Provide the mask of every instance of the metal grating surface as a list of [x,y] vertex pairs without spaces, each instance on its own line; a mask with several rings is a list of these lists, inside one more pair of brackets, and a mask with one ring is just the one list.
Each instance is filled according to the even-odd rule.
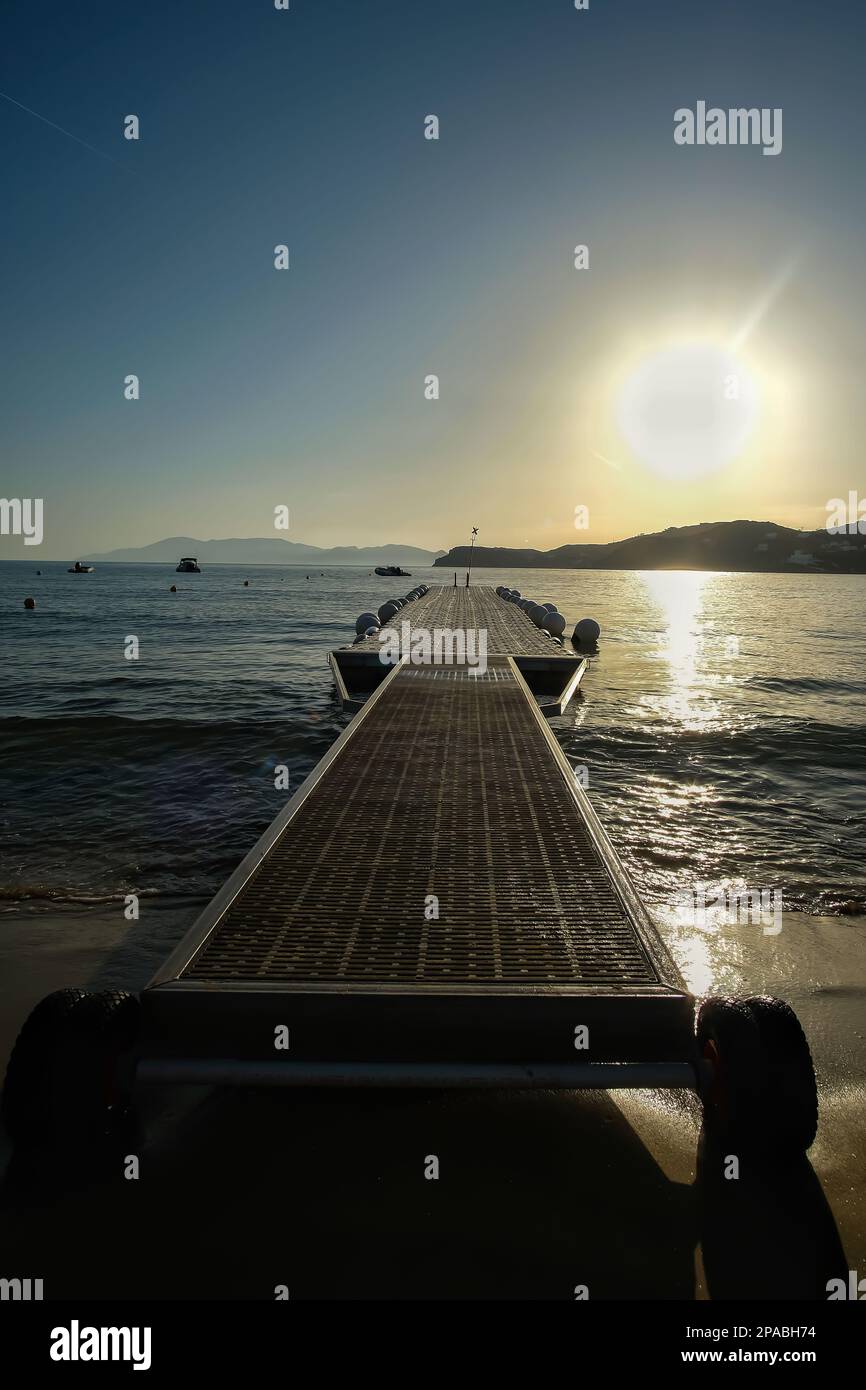
[[[412,631],[422,628],[487,632],[487,650],[489,654],[561,656],[564,650],[540,632],[522,610],[498,597],[491,585],[468,589],[434,585],[426,595],[406,605],[386,626],[401,633],[401,623],[408,622]],[[353,651],[380,651],[380,640],[374,637],[350,646]],[[380,607],[389,597],[402,595],[396,591],[374,599],[371,609]]]
[[[524,692],[505,659],[498,659],[483,679],[447,668],[402,668],[347,741],[181,976],[196,980],[425,985],[653,984],[658,980]],[[424,919],[428,894],[439,899],[439,920]]]

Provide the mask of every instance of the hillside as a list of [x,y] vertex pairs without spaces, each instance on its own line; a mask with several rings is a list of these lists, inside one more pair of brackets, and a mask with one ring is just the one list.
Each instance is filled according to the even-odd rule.
[[[766,522],[738,521],[697,524],[638,536],[605,544],[568,544],[549,551],[501,547],[474,547],[473,568],[690,569],[749,572],[805,572],[866,573],[866,536],[860,534],[831,536],[824,530],[804,532]],[[468,564],[469,546],[455,547],[434,562],[436,566],[460,568]]]
[[433,552],[409,545],[390,544],[374,547],[345,546],[324,548],[278,538],[234,538],[203,540],[187,536],[175,536],[138,548],[119,549],[100,554],[91,553],[86,557],[93,562],[162,563],[175,563],[183,556],[195,556],[203,563],[310,565],[376,565],[385,564],[430,566],[441,552]]

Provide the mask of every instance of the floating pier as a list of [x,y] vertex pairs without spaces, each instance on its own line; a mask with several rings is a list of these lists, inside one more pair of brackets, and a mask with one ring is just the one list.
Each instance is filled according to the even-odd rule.
[[[420,633],[467,633],[477,654],[481,633],[488,659],[494,656],[513,657],[534,695],[538,697],[544,712],[551,717],[562,714],[578,687],[587,665],[585,657],[575,651],[570,642],[565,649],[539,630],[520,609],[503,601],[489,585],[470,589],[436,585],[383,623],[383,628],[402,635],[405,624],[409,650]],[[359,710],[368,696],[388,676],[391,666],[384,660],[382,634],[353,643],[330,653],[330,662],[341,701],[346,710]]]
[[[488,589],[436,588],[401,610],[415,635],[431,628],[486,630],[487,656],[482,666],[382,663],[378,636],[331,654],[342,699],[360,711],[164,965],[142,997],[145,1078],[305,1083],[497,1084],[600,1085],[694,1084],[692,1002],[545,718],[545,706],[563,709],[586,667],[586,660],[549,642],[521,612]],[[292,1037],[285,1054],[274,1054],[274,1030],[284,1025]],[[576,1042],[577,1027],[591,1030],[590,1053]]]
[[17,1145],[51,1144],[52,1158],[70,1144],[128,1144],[126,1117],[136,1083],[337,1086],[685,1087],[702,1093],[706,1130],[719,1150],[787,1161],[806,1152],[817,1130],[817,1088],[808,1043],[790,1006],[768,997],[706,999],[698,1010],[546,720],[570,698],[587,664],[576,650],[548,642],[509,598],[486,588],[422,590],[392,615],[420,639],[433,628],[485,631],[484,661],[420,661],[413,650],[381,661],[383,633],[375,631],[330,656],[341,699],[358,713],[140,995],[60,990],[37,1005],[22,1030],[9,1063],[3,1099],[4,1124]]

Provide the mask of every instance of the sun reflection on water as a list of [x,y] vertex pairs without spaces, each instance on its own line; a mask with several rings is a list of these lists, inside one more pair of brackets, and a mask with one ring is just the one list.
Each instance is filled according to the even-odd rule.
[[[721,607],[717,587],[720,576],[711,573],[675,571],[640,574],[648,605],[655,618],[655,647],[649,654],[653,665],[646,690],[639,699],[640,713],[675,736],[719,732],[732,727],[731,703],[718,699],[725,679],[725,635],[718,631],[714,617]],[[731,942],[697,929],[681,905],[683,891],[691,888],[696,872],[712,879],[721,842],[727,838],[725,818],[713,815],[719,793],[714,779],[708,782],[694,776],[696,769],[686,743],[683,747],[683,761],[675,778],[650,775],[644,780],[644,823],[649,842],[645,852],[656,873],[667,880],[667,892],[657,904],[657,912],[689,988],[698,996],[710,990],[724,972]],[[713,834],[707,839],[708,818],[712,818]],[[684,877],[686,863],[691,871]]]
[[710,726],[718,728],[725,723],[723,707],[713,693],[724,679],[723,673],[713,670],[714,657],[721,654],[722,643],[708,614],[710,592],[719,575],[693,571],[655,571],[641,574],[650,603],[657,613],[659,622],[660,659],[667,665],[667,677],[664,688],[641,697],[641,706],[683,730],[701,731]]

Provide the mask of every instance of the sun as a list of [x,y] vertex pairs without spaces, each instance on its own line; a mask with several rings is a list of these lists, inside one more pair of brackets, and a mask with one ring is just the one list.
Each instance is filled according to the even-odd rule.
[[619,431],[634,453],[659,475],[671,479],[695,479],[714,473],[741,453],[756,425],[759,403],[758,387],[751,373],[730,349],[713,341],[696,340],[669,346],[642,361],[625,380],[618,394],[616,412]]

